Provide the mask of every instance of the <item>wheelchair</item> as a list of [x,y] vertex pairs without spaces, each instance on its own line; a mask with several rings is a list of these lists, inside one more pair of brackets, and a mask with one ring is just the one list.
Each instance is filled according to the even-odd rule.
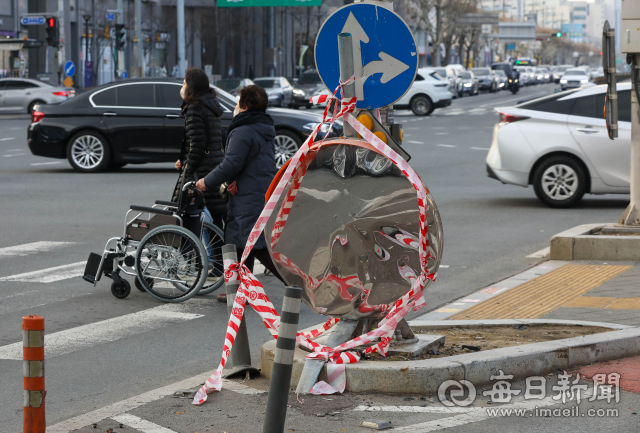
[[111,292],[116,298],[124,299],[131,293],[131,285],[120,273],[135,277],[135,287],[161,301],[172,303],[185,301],[196,295],[212,293],[224,283],[222,249],[224,242],[222,229],[204,220],[204,202],[196,197],[202,193],[194,187],[196,182],[188,182],[183,186],[178,203],[157,200],[152,207],[132,205],[125,216],[123,237],[115,237],[108,240],[102,254],[90,253],[82,279],[96,286],[102,275],[112,279]]

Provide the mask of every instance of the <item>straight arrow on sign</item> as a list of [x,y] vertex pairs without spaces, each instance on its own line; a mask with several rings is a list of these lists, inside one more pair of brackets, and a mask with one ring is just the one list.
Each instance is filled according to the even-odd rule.
[[363,67],[361,43],[368,43],[370,39],[351,11],[342,30],[343,33],[349,33],[352,35],[354,68],[355,76],[356,94],[357,100],[364,100],[364,82],[371,76],[377,73],[383,73],[381,80],[383,84],[388,82],[409,68],[409,66],[384,52],[379,53],[380,60],[371,62]]

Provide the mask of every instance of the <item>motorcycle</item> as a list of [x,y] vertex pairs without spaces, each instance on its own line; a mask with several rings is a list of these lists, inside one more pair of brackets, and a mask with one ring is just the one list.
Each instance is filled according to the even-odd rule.
[[519,79],[517,78],[513,79],[509,79],[509,90],[513,93],[511,94],[516,94],[519,90]]

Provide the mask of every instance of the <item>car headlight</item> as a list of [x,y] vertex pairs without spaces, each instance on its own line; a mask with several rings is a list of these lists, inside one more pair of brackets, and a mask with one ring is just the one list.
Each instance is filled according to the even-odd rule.
[[586,83],[589,81],[587,79],[583,79],[582,78],[581,83]]
[[561,84],[566,84],[567,82],[567,80],[565,79],[563,79],[561,80],[560,81]]
[[303,97],[305,96],[305,92],[302,90],[298,89],[294,89],[293,92],[294,95]]
[[464,87],[470,87],[473,85],[470,83],[466,83],[465,82]]
[[[318,125],[318,123],[312,123],[305,124],[302,128],[306,130],[313,131]],[[330,123],[325,123],[320,127],[319,132],[323,133],[327,133],[329,131],[331,126]]]
[[549,78],[549,75],[545,75],[545,78]]
[[510,79],[509,78],[509,82],[512,82],[514,80]]

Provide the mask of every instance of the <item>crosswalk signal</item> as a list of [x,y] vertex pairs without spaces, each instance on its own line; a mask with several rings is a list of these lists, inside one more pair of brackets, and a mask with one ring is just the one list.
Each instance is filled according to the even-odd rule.
[[56,17],[46,17],[46,40],[49,46],[53,47],[57,47],[59,42],[58,31],[58,23]]
[[126,40],[126,31],[124,28],[124,24],[116,24],[115,28],[116,50],[123,50]]
[[556,35],[556,37],[560,38],[562,35],[562,33],[561,32],[557,32]]

